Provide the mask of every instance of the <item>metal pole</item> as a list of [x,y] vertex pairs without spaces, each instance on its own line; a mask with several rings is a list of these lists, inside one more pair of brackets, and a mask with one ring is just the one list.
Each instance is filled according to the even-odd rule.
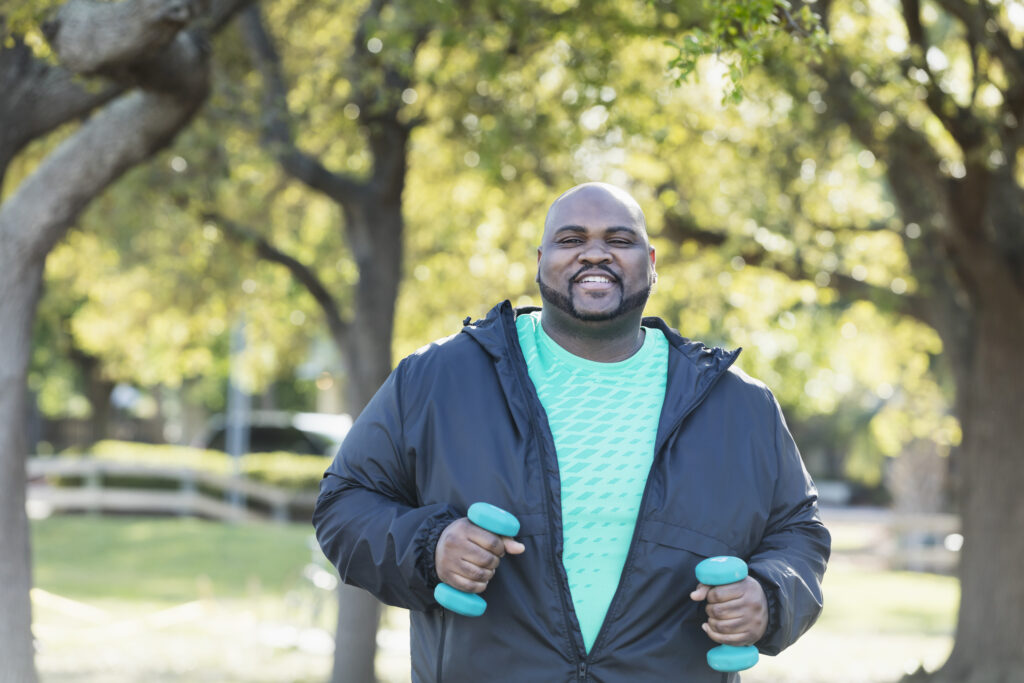
[[[232,329],[230,347],[230,372],[227,408],[226,433],[226,449],[233,461],[233,478],[236,483],[240,481],[242,474],[241,459],[249,450],[249,418],[251,398],[240,384],[240,356],[245,347],[245,320],[242,314]],[[240,487],[232,487],[228,495],[228,502],[241,513],[245,505],[245,499]]]

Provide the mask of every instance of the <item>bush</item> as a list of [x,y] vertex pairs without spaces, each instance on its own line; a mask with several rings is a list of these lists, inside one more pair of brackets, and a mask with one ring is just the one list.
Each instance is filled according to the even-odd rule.
[[[161,445],[111,440],[96,442],[88,455],[101,460],[170,467],[186,467],[214,474],[228,476],[235,472],[235,464],[230,456],[224,452],[177,445]],[[321,456],[277,452],[273,453],[255,453],[242,456],[241,469],[243,475],[252,480],[295,491],[316,491],[329,460]],[[151,480],[149,486],[156,488],[160,486],[159,480]],[[132,485],[137,485],[138,481],[133,479]]]

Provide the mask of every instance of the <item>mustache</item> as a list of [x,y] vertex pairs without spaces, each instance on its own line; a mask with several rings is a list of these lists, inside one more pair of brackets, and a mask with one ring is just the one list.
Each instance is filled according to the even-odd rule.
[[600,264],[590,265],[583,267],[573,275],[570,281],[571,284],[575,283],[584,273],[590,272],[595,270],[599,270],[603,271],[611,277],[616,283],[620,283],[620,278],[607,266]]

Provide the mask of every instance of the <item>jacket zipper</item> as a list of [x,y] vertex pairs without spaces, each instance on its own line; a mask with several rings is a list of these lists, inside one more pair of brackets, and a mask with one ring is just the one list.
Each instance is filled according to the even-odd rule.
[[442,683],[443,665],[443,658],[445,649],[446,633],[446,618],[447,610],[442,607],[441,616],[441,631],[439,643],[436,667],[436,676],[435,683]]
[[614,613],[621,602],[625,578],[632,568],[635,556],[635,550],[639,540],[640,529],[649,497],[650,487],[650,477],[670,438],[682,425],[692,412],[701,405],[713,387],[733,363],[731,362],[720,370],[713,379],[709,381],[691,405],[677,419],[670,430],[665,433],[664,441],[655,453],[648,476],[638,511],[636,523],[619,582],[603,621],[590,652],[592,654],[599,649],[606,637],[608,617]]
[[[639,538],[639,531],[650,492],[650,474],[669,439],[707,396],[712,388],[734,362],[735,357],[710,380],[691,405],[675,422],[655,454],[638,511],[637,519],[624,567],[614,595],[590,652],[576,648],[578,660],[577,680],[586,681],[588,657],[599,649],[606,637],[608,618],[622,601],[623,578],[632,567]],[[532,400],[527,387],[530,381],[525,364],[512,355],[511,361],[522,390],[526,394],[529,420],[538,444],[542,450],[542,430],[537,420]],[[578,629],[573,629],[566,595],[569,591],[567,577],[561,560],[556,553],[552,552],[553,557],[563,589],[559,591],[567,632],[576,633],[582,641],[582,632]],[[554,521],[554,504],[549,487],[545,481],[544,491],[548,509],[547,517],[549,534],[552,540],[553,550],[557,532]],[[505,332],[507,349],[519,349],[518,338],[510,331],[505,315],[499,315],[499,320]],[[542,458],[542,476],[546,476]],[[554,468],[558,473],[556,455]],[[515,314],[513,309],[511,316],[513,323]]]
[[[586,672],[586,652],[578,647],[582,640],[582,632],[577,628],[573,628],[567,596],[569,590],[567,577],[561,559],[554,550],[559,530],[555,525],[554,519],[556,511],[547,477],[544,459],[543,431],[537,419],[534,403],[540,402],[532,400],[528,387],[532,385],[526,369],[526,365],[510,353],[510,358],[522,391],[526,394],[529,421],[537,442],[538,451],[541,456],[541,476],[545,479],[543,488],[548,512],[545,516],[551,541],[553,562],[559,577],[562,589],[559,594],[567,633],[575,633],[580,637],[573,642],[577,655],[579,680],[585,680]],[[510,350],[519,349],[518,338],[511,332],[503,315],[500,319],[506,335],[507,346]],[[557,456],[554,460],[556,474],[558,471]]]

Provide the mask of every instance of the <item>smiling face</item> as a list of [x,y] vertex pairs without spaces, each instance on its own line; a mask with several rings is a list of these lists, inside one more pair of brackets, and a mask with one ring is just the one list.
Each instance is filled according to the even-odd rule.
[[654,279],[655,253],[648,240],[643,214],[636,202],[626,193],[610,185],[591,183],[573,188],[555,201],[548,213],[543,240],[538,252],[537,280],[545,308],[564,322],[595,323],[635,317],[638,325]]

